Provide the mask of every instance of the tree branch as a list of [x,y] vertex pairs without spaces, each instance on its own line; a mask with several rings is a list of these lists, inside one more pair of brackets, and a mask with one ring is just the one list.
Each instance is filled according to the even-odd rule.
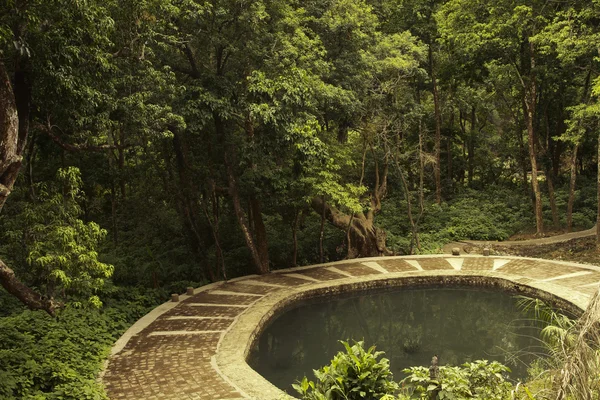
[[189,64],[190,64],[191,70],[189,73],[190,76],[196,79],[200,78],[200,74],[197,62],[191,46],[187,43],[186,42],[182,49],[183,52],[188,60]]
[[0,259],[0,282],[5,289],[11,294],[17,298],[31,310],[41,310],[46,311],[49,315],[53,316],[55,315],[58,304],[51,299],[44,298],[38,293],[28,287],[16,278],[14,271],[10,268]]
[[132,145],[115,145],[103,144],[99,145],[79,144],[71,144],[63,142],[63,141],[51,131],[54,128],[61,130],[56,126],[51,125],[49,121],[48,121],[47,125],[43,127],[43,129],[54,143],[65,150],[71,152],[80,152],[84,151],[97,152],[103,152],[109,150],[120,150],[132,147]]
[[351,217],[341,212],[334,207],[331,206],[324,202],[321,196],[315,196],[311,202],[311,206],[316,212],[320,214],[324,213],[326,219],[336,227],[345,231],[349,225]]

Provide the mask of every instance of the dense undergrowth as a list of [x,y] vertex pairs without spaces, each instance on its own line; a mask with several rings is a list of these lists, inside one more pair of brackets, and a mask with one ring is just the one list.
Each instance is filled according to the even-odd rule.
[[0,303],[3,316],[0,320],[0,399],[96,400],[107,398],[103,388],[96,378],[113,344],[124,331],[139,318],[165,300],[171,291],[180,292],[192,282],[179,282],[160,289],[107,286],[100,295],[105,305],[99,309],[90,307],[80,308],[68,305],[54,319],[44,312],[25,310],[3,291],[0,292]]
[[375,350],[375,346],[364,349],[364,342],[360,341],[351,345],[346,342],[341,342],[345,348],[345,352],[341,351],[332,359],[330,364],[314,371],[316,380],[312,381],[305,378],[292,386],[301,396],[301,400],[399,400],[422,399],[438,400],[449,399],[464,400],[468,399],[493,400],[506,400],[511,398],[511,391],[515,391],[514,387],[506,378],[510,369],[495,361],[480,360],[457,366],[437,366],[437,357],[433,357],[436,363],[429,369],[420,365],[403,370],[408,376],[398,384],[394,379],[389,367],[389,360],[382,357],[384,352]]
[[[421,248],[414,248],[413,252],[425,254],[439,252],[446,243],[457,240],[480,240],[501,241],[519,233],[526,232],[535,225],[532,200],[520,188],[507,186],[490,185],[483,190],[463,188],[451,198],[439,205],[429,201],[425,202],[422,217],[418,220],[419,212],[418,205],[413,204],[413,212],[418,225]],[[411,235],[407,221],[407,207],[401,193],[392,193],[386,202],[377,221],[388,232],[388,246],[398,254],[409,254]],[[590,228],[594,224],[596,213],[596,204],[588,199],[594,199],[595,189],[593,185],[582,179],[580,188],[576,193],[576,200],[573,215],[574,230]],[[565,209],[568,199],[568,189],[564,186],[556,189],[556,204],[559,211],[559,226],[566,226],[565,213],[561,211]],[[550,205],[546,195],[543,202],[544,223],[550,230],[554,229]]]
[[[0,291],[0,399],[105,399],[106,395],[96,378],[112,344],[130,325],[155,306],[166,300],[170,293],[183,291],[191,283],[178,280],[193,279],[196,283],[202,279],[184,240],[177,230],[173,215],[159,207],[148,206],[147,218],[135,217],[130,229],[123,225],[117,244],[107,239],[99,250],[102,260],[115,266],[114,278],[97,293],[104,305],[97,309],[70,299],[71,303],[54,319],[44,313],[25,310],[21,304],[4,292]],[[430,253],[438,251],[447,242],[463,239],[502,240],[531,227],[534,223],[531,200],[513,187],[489,186],[483,191],[465,189],[439,206],[429,201],[419,222],[421,249],[415,252]],[[407,254],[410,242],[405,203],[400,193],[391,191],[376,222],[387,231],[389,247],[398,254]],[[265,215],[269,238],[272,268],[285,268],[291,265],[291,225],[276,215]],[[229,277],[244,275],[248,269],[249,256],[233,221],[226,221],[223,230],[223,246],[229,249],[224,255]],[[319,262],[318,238],[320,219],[315,213],[307,213],[302,218],[298,231],[298,265],[304,265]],[[344,233],[326,224],[324,232],[324,258],[329,261],[345,258]],[[593,224],[594,204],[582,200],[576,203],[575,224],[580,230]],[[13,255],[14,265],[23,265],[10,250],[19,244],[5,241],[0,248]],[[565,207],[567,190],[559,188],[557,192],[558,207]],[[215,263],[211,256],[214,249],[205,249],[207,263]],[[544,212],[547,222],[551,222],[549,205],[545,204]],[[578,193],[578,199],[592,198],[586,193]],[[581,191],[589,190],[587,185],[582,185]],[[225,220],[232,217],[226,214]]]

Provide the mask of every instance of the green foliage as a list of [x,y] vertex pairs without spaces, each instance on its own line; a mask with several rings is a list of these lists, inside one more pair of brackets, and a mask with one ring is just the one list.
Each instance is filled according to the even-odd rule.
[[[151,291],[133,288],[116,288],[107,286],[102,293],[106,305],[100,309],[91,307],[77,308],[68,305],[55,320],[43,312],[22,311],[0,318],[0,398],[8,400],[26,399],[71,400],[96,400],[107,399],[102,386],[97,380],[97,375],[114,341],[134,322],[169,296],[166,291]],[[10,296],[5,292],[0,290],[0,300]]]
[[79,204],[82,200],[82,183],[78,168],[71,167],[57,171],[56,183],[38,186],[37,201],[25,204],[15,227],[5,232],[9,248],[22,247],[29,273],[49,297],[63,297],[69,295],[83,296],[92,304],[96,306],[102,305],[95,293],[113,273],[113,266],[99,261],[97,248],[108,232],[93,222],[86,223],[80,219],[82,210]]
[[[594,226],[596,221],[597,207],[597,202],[595,198],[597,190],[595,186],[596,176],[578,176],[577,187],[574,193],[574,211],[572,216],[573,226],[577,229],[588,229]],[[568,199],[568,188],[564,186],[556,189],[556,203],[559,209],[565,210]],[[544,210],[545,220],[551,221],[549,206]],[[566,215],[560,212],[560,222],[564,227],[566,224]]]
[[469,190],[443,208],[437,216],[447,221],[445,232],[453,239],[494,240],[504,240],[525,226],[524,219],[528,218],[528,210],[509,190],[491,190],[487,193],[477,192]]
[[[427,202],[425,212],[419,227],[419,234],[421,241],[421,253],[437,253],[445,243],[455,240],[469,239],[474,240],[504,240],[532,224],[531,203],[526,198],[512,188],[499,186],[491,186],[483,191],[466,189],[452,199],[439,205]],[[388,245],[397,252],[403,253],[407,252],[410,240],[410,233],[407,226],[405,205],[394,195],[384,202],[382,212],[378,222],[388,233]]]
[[399,387],[393,380],[392,374],[389,370],[389,361],[385,358],[377,359],[384,353],[375,351],[374,346],[365,351],[363,341],[355,342],[351,347],[349,343],[342,341],[346,352],[339,352],[333,359],[330,365],[314,371],[316,383],[304,377],[302,381],[293,385],[294,389],[301,394],[303,400],[357,400],[361,399],[370,400],[377,400],[387,395],[392,395]]
[[426,367],[414,367],[404,370],[409,375],[403,380],[405,393],[412,391],[411,395],[405,394],[400,398],[413,398],[430,399],[431,393],[435,393],[435,399],[480,399],[499,400],[508,399],[513,388],[512,384],[506,381],[505,376],[511,369],[495,361],[479,360],[471,363],[466,363],[459,367],[447,366],[439,366],[439,379],[435,381],[430,380],[429,371]]
[[[532,225],[533,208],[525,190],[514,183],[522,179],[527,187],[527,142],[524,138],[528,93],[532,95],[538,159],[543,170],[556,170],[556,201],[563,224],[568,195],[564,162],[570,155],[562,142],[579,145],[578,179],[572,223],[581,228],[591,227],[596,215],[595,166],[600,87],[597,55],[599,2],[517,2],[505,0],[450,0],[442,2],[415,0],[248,1],[96,0],[6,1],[0,5],[0,57],[13,85],[21,84],[19,113],[30,125],[21,177],[2,215],[0,254],[25,282],[44,295],[72,302],[72,306],[100,305],[99,296],[111,297],[115,288],[105,282],[167,289],[178,282],[220,278],[217,248],[222,252],[224,268],[230,277],[248,274],[251,256],[238,225],[246,219],[254,239],[259,237],[254,218],[264,221],[272,269],[291,265],[292,227],[297,228],[299,265],[317,262],[320,217],[308,209],[318,195],[346,216],[372,218],[380,211],[371,191],[381,188],[382,208],[374,223],[387,231],[388,247],[401,254],[413,251],[414,240],[405,203],[411,200],[422,253],[437,252],[448,241],[465,239],[502,240]],[[324,233],[325,260],[343,257],[347,226],[327,227]],[[441,170],[444,201],[432,205],[433,169]],[[231,203],[231,188],[239,190],[243,217],[236,219]],[[21,310],[14,302],[0,298],[3,315]],[[442,144],[435,139],[437,106],[441,106]],[[260,204],[263,215],[251,215],[246,204]],[[546,196],[544,200],[544,220],[552,220]],[[423,210],[419,210],[419,190],[424,196]]]
[[393,400],[401,386],[398,399],[459,399],[503,400],[509,399],[513,385],[506,381],[506,375],[511,369],[495,361],[480,360],[464,364],[460,367],[446,366],[439,367],[439,378],[436,382],[430,379],[429,369],[425,367],[413,367],[403,371],[408,375],[400,385],[393,382],[388,360],[384,358],[377,362],[377,358],[383,353],[374,351],[374,346],[365,351],[362,340],[351,346],[347,343],[343,342],[347,352],[339,352],[333,359],[330,365],[314,371],[317,381],[313,382],[304,377],[303,380],[293,385],[294,389],[301,394],[303,400],[334,400],[338,399]]

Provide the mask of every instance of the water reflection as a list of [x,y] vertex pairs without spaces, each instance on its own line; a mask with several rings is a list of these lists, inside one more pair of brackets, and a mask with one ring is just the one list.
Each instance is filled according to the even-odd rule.
[[385,351],[396,380],[403,378],[402,369],[410,366],[421,365],[427,366],[433,354],[439,354],[440,365],[457,364],[478,359],[496,360],[506,364],[513,370],[512,379],[526,377],[527,365],[543,352],[539,339],[539,328],[516,307],[516,300],[509,294],[497,291],[458,288],[454,289],[406,289],[390,292],[335,299],[324,299],[301,305],[281,315],[263,332],[255,349],[250,353],[249,364],[262,375],[281,389],[291,391],[290,385],[305,375],[313,379],[312,371],[326,364],[342,347],[337,340],[365,340],[367,346],[376,345],[378,350]]

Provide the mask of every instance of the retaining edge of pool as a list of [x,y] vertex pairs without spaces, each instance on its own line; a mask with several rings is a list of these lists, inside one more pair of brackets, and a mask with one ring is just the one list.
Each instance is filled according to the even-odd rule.
[[[406,286],[414,287],[435,285],[489,287],[534,296],[571,311],[584,310],[589,300],[589,296],[549,282],[543,282],[530,278],[493,271],[432,270],[434,271],[415,271],[388,273],[384,275],[371,275],[310,284],[271,293],[257,301],[238,317],[221,337],[212,363],[218,374],[248,398],[258,400],[296,399],[277,388],[249,366],[246,361],[251,348],[264,328],[285,309],[304,299],[354,292],[391,289]],[[580,268],[600,271],[598,267],[587,265],[557,261],[556,264],[576,266]],[[392,257],[409,259],[422,258],[436,258],[436,254],[424,256]],[[276,271],[273,273],[287,273],[315,266]],[[323,264],[323,266],[334,266],[358,260],[345,261]],[[376,261],[390,257],[361,259],[361,262]],[[525,259],[522,257],[500,257],[504,259]],[[446,255],[439,255],[440,258],[451,258]],[[461,258],[470,257],[462,254]]]

